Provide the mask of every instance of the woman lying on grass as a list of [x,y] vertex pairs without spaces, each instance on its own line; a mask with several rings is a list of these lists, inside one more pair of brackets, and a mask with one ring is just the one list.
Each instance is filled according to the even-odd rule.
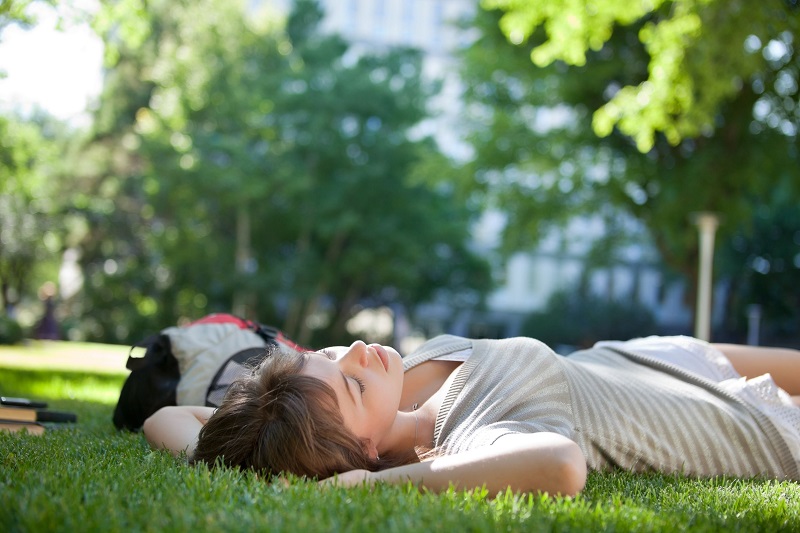
[[220,456],[225,464],[275,474],[289,472],[343,485],[365,482],[414,483],[434,491],[485,486],[492,494],[505,489],[572,495],[583,489],[587,470],[617,467],[632,471],[655,471],[705,477],[720,475],[800,480],[800,354],[797,350],[709,344],[687,337],[652,337],[625,342],[605,342],[563,358],[535,339],[475,340],[440,335],[404,359],[392,348],[360,343],[305,353],[274,352],[251,376],[232,385],[220,409],[200,407],[166,407],[145,421],[144,434],[153,446],[211,464]]

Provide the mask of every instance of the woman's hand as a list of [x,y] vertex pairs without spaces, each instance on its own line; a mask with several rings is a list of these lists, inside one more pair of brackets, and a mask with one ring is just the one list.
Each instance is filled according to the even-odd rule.
[[374,482],[371,471],[361,469],[357,469],[335,475],[320,481],[319,484],[323,486],[350,487],[358,486],[365,483],[371,486]]

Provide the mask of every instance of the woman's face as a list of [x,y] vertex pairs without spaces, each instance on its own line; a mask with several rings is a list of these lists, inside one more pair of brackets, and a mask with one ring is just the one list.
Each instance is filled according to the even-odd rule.
[[403,384],[403,369],[401,357],[393,348],[356,341],[349,347],[332,347],[307,354],[308,361],[301,373],[325,381],[336,393],[340,410],[347,428],[360,438],[369,441],[379,453],[384,449],[381,444],[388,435],[397,415]]

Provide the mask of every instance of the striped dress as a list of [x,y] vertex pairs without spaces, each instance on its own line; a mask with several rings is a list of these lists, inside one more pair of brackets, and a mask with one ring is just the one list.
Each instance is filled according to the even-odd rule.
[[508,433],[557,432],[575,441],[581,448],[591,469],[618,467],[632,471],[655,471],[705,477],[723,474],[739,477],[762,477],[799,480],[798,465],[786,441],[767,416],[707,378],[673,364],[611,344],[576,353],[568,357],[559,356],[543,343],[529,338],[494,340],[473,340],[444,335],[430,340],[403,360],[406,371],[423,362],[463,350],[471,350],[470,356],[461,366],[440,407],[434,433],[435,444],[446,453],[456,453],[491,444]]

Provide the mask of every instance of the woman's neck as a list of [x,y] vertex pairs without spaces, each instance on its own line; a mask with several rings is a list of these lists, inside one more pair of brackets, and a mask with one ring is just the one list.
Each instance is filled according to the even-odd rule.
[[421,448],[425,450],[434,448],[434,440],[435,424],[438,413],[438,408],[441,402],[428,401],[415,411],[412,412],[415,416],[415,433],[414,442],[415,448]]
[[456,361],[438,361],[434,360],[425,362],[409,370],[404,374],[403,387],[400,402],[400,411],[412,411],[414,404],[422,406],[436,394],[448,380],[453,372],[462,364]]
[[[435,448],[434,435],[436,421],[440,407],[460,366],[459,362],[445,361],[429,361],[405,373],[401,409],[398,413],[395,425],[383,449],[390,449],[396,452],[406,453],[417,448],[430,449]],[[421,367],[423,371],[411,373]],[[407,378],[411,378],[410,384]]]

